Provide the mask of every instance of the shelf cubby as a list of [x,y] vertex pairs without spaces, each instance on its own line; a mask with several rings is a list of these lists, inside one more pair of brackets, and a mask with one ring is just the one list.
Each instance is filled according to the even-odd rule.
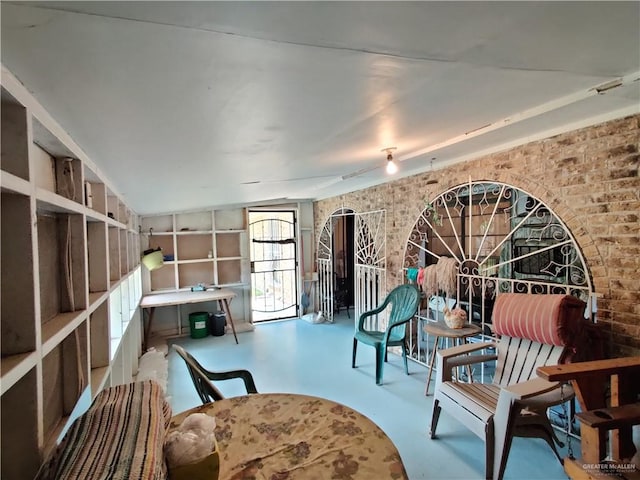
[[29,371],[36,366],[38,359],[38,351],[27,352],[29,353],[16,354],[7,356],[0,358],[0,390],[3,395]]
[[38,119],[34,118],[33,123],[33,161],[37,186],[47,190],[79,204],[84,205],[84,187],[82,181],[83,175],[81,162],[76,157],[72,151],[45,127]]
[[127,275],[129,268],[128,262],[127,241],[127,231],[120,228],[119,233],[120,263],[120,274],[121,278]]
[[64,416],[63,384],[64,374],[62,359],[62,346],[59,345],[43,358],[43,430],[45,440],[45,444],[52,444],[55,440],[56,433],[61,429],[61,422]]
[[177,241],[177,253],[176,260],[179,261],[212,258],[213,254],[213,244],[212,235],[210,234],[178,234],[176,239]]
[[116,195],[107,188],[107,216],[118,222],[119,206],[119,201]]
[[109,270],[107,262],[108,255],[107,228],[105,224],[101,222],[91,222],[87,224],[88,267],[89,273],[89,293],[103,292],[107,291],[109,286]]
[[88,382],[89,376],[87,357],[87,324],[84,322],[69,335],[45,356],[42,363],[43,375],[43,422],[45,445],[45,450],[51,448],[55,443],[59,434],[64,426]]
[[242,257],[241,249],[242,245],[240,240],[241,234],[240,232],[218,232],[215,234],[216,244],[216,254],[217,258]]
[[204,260],[206,261],[181,264],[178,264],[178,288],[182,289],[190,287],[199,283],[212,284],[214,280],[214,264],[213,260]]
[[0,473],[0,478],[13,479],[19,479],[34,478],[41,462],[39,442],[38,402],[37,404],[38,390],[37,374],[35,366],[23,376],[7,391],[0,397],[0,430],[0,447],[3,459],[20,459],[20,461],[3,461]]
[[95,368],[108,366],[109,362],[109,341],[110,336],[109,331],[109,304],[106,300],[92,312],[90,316],[90,334],[91,356],[91,368]]
[[85,229],[83,215],[39,211],[37,217],[39,272],[39,278],[41,287],[40,291],[41,323],[44,324],[62,313],[79,311],[87,308],[85,264]]
[[160,247],[164,255],[174,255],[174,243],[172,235],[152,235],[149,239],[148,246],[144,249],[151,248],[155,249]]
[[246,229],[246,215],[245,210],[240,208],[241,209],[235,209],[215,210],[215,231],[230,230],[242,230]]
[[169,214],[168,215],[158,215],[146,217],[142,219],[141,229],[143,234],[147,235],[151,232],[152,234],[159,233],[170,233],[174,231],[173,215]]
[[134,254],[132,258],[132,270],[136,269],[139,265],[142,254],[140,248],[139,237],[137,233],[133,233],[132,238],[133,250]]
[[136,240],[136,235],[132,232],[128,231],[127,234],[127,247],[128,257],[127,268],[128,272],[132,272],[135,267],[135,262],[140,258],[137,252],[137,247],[138,243]]
[[44,353],[47,353],[74,329],[82,322],[85,316],[85,311],[76,311],[74,312],[67,312],[58,314],[43,324],[41,338],[42,336],[42,348]]
[[218,285],[238,284],[242,283],[242,279],[241,260],[237,259],[231,259],[227,260],[217,260],[217,271]]
[[1,331],[1,356],[5,357],[36,350],[36,326],[34,288],[34,270],[32,248],[32,233],[29,197],[11,193],[1,192],[1,262],[2,266],[1,291],[1,311],[0,315]]
[[84,205],[84,187],[80,173],[81,169],[81,163],[78,159],[68,158],[61,159],[57,158],[54,162],[56,171],[56,193],[63,197],[79,204]]
[[168,290],[175,290],[176,288],[175,272],[174,271],[175,265],[172,263],[166,264],[165,262],[165,266],[150,273],[151,287],[151,291]]
[[85,206],[103,215],[107,215],[106,198],[106,188],[104,184],[100,179],[93,171],[86,167],[85,166],[84,175]]
[[8,92],[2,87],[0,95],[1,106],[0,111],[1,116],[0,127],[0,145],[1,157],[0,166],[2,170],[18,177],[29,182],[30,177],[29,172],[29,163],[28,159],[29,141],[28,129],[29,125],[26,108],[19,102]]
[[120,263],[119,228],[111,226],[108,228],[109,250],[109,270],[110,280],[112,284],[120,280]]
[[118,201],[118,213],[117,218],[119,222],[123,224],[128,228],[130,228],[129,221],[130,223],[131,218],[131,214],[129,210],[124,203],[119,200]]
[[212,216],[211,211],[203,211],[199,212],[192,212],[176,214],[176,232],[189,231],[197,231],[208,232],[212,230]]

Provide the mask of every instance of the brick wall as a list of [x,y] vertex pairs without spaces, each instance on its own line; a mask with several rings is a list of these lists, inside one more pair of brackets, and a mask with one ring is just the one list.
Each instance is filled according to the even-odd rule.
[[[318,239],[320,230],[332,213],[341,207],[350,208],[357,212],[385,209],[387,213],[387,268],[389,289],[401,282],[401,270],[408,236],[424,206],[424,198],[433,198],[445,190],[468,181],[491,180],[503,182],[528,192],[546,203],[571,231],[579,246],[587,263],[598,300],[598,319],[606,333],[614,355],[640,355],[640,180],[639,175],[640,115],[635,115],[526,144],[510,150],[482,157],[453,166],[401,179],[314,203],[315,231]],[[427,182],[434,179],[439,180],[435,185]]]

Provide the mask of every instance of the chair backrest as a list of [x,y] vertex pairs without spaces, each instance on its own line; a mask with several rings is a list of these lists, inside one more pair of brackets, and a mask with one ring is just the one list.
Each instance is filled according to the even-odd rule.
[[392,338],[397,339],[404,338],[407,321],[411,319],[416,314],[420,299],[420,293],[416,286],[412,284],[404,284],[394,288],[388,295],[383,305],[391,304],[391,311],[388,318],[387,330],[395,326],[392,332]]
[[180,356],[182,357],[186,364],[196,390],[203,403],[207,403],[225,398],[223,394],[213,385],[204,372],[204,369],[195,358],[182,347],[174,344],[173,347]]
[[568,295],[550,295],[502,293],[497,296],[493,311],[492,320],[494,332],[501,336],[498,346],[498,356],[493,383],[503,386],[528,380],[536,376],[536,369],[540,366],[564,363],[577,346],[575,341],[579,336],[586,304],[578,298]]

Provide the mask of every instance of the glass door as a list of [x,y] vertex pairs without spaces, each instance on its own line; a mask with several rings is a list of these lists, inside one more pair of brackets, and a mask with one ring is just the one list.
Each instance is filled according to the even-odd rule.
[[249,210],[249,225],[250,243],[252,320],[256,322],[296,317],[299,315],[297,300],[298,296],[297,287],[298,283],[297,272],[298,262],[296,244],[296,220],[294,211],[283,211]]

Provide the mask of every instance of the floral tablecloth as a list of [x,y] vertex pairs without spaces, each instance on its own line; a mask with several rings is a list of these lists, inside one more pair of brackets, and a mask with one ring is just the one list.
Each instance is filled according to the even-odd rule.
[[220,480],[246,480],[251,479],[280,480],[302,479],[307,480],[353,480],[406,479],[407,475],[396,447],[381,429],[365,416],[350,408],[332,401],[316,397],[293,394],[256,394],[226,399],[192,409],[173,417],[171,427],[177,427],[188,414],[201,412],[216,417],[216,434],[220,458]]

